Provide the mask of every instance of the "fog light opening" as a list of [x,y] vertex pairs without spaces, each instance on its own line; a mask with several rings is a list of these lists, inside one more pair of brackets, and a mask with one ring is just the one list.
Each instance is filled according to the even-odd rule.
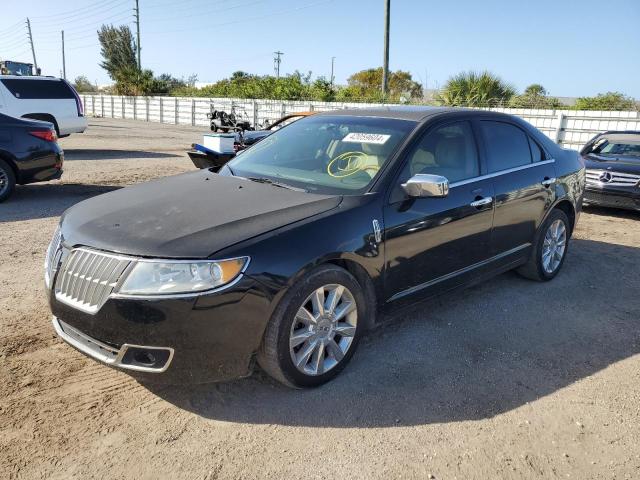
[[143,351],[139,351],[134,354],[134,359],[136,363],[146,366],[152,366],[156,363],[156,359],[153,354]]

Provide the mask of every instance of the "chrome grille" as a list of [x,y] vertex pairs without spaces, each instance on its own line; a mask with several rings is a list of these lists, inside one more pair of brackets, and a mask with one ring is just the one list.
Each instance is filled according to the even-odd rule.
[[603,170],[590,169],[586,171],[586,181],[588,185],[599,187],[608,186],[621,186],[626,187],[638,185],[640,181],[640,175]]
[[61,231],[59,227],[56,230],[47,250],[45,260],[45,280],[48,287],[51,281],[51,280],[55,274],[60,257],[60,253],[62,240]]
[[81,248],[72,250],[65,260],[56,279],[55,292],[56,298],[60,301],[88,313],[96,313],[106,301],[123,273],[131,262],[129,258]]

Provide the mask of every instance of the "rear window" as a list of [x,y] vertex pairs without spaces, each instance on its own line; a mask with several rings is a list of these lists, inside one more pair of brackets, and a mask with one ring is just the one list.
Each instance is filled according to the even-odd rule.
[[529,164],[532,162],[532,154],[527,136],[522,130],[510,124],[501,122],[491,121],[481,121],[480,124],[486,141],[488,153],[488,165],[490,173],[496,172]]
[[2,83],[14,97],[21,99],[76,99],[73,93],[65,82],[57,80],[31,79],[1,79]]

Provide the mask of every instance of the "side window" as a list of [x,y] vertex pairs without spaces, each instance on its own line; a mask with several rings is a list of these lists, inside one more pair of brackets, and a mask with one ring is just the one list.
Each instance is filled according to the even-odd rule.
[[479,165],[476,144],[470,124],[466,122],[458,122],[439,127],[427,133],[410,155],[401,175],[401,184],[416,174],[431,174],[445,176],[451,183],[479,176]]
[[481,121],[480,123],[486,145],[488,157],[487,161],[489,173],[497,172],[504,170],[529,164],[532,162],[532,156],[527,136],[524,131],[508,123],[492,121]]
[[25,79],[3,79],[0,80],[13,96],[20,99],[74,99],[75,97],[72,91],[63,81],[55,80]]
[[529,141],[533,162],[538,162],[544,160],[545,160],[546,156],[545,156],[544,152],[537,143],[537,142],[530,137],[529,136]]

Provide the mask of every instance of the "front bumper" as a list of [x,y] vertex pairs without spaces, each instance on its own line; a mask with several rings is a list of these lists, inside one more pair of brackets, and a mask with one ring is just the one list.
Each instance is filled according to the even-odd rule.
[[72,327],[54,316],[52,322],[56,333],[65,341],[77,349],[89,356],[108,365],[136,371],[154,373],[161,373],[167,370],[171,363],[174,353],[174,348],[155,347],[125,344],[118,348],[101,342]]
[[193,298],[137,299],[111,298],[94,314],[86,313],[57,300],[54,293],[49,289],[49,300],[54,319],[54,328],[63,340],[90,357],[112,367],[122,369],[143,382],[176,384],[221,381],[250,375],[253,355],[259,347],[268,318],[269,301],[260,284],[246,275],[230,289]]
[[591,188],[587,187],[584,192],[583,203],[587,205],[596,205],[606,207],[610,207],[631,210],[640,211],[640,190],[638,187],[620,188]]

